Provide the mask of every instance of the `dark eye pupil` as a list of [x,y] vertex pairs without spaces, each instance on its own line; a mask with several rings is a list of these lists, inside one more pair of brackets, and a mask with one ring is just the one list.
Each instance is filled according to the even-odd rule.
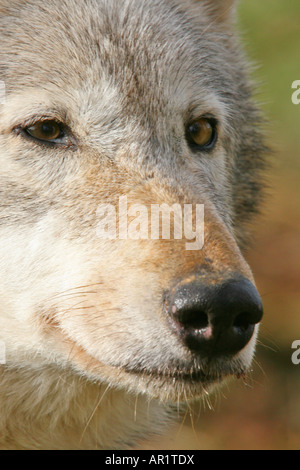
[[46,137],[50,137],[53,135],[57,134],[58,130],[58,126],[56,124],[50,123],[43,123],[41,127],[41,131]]

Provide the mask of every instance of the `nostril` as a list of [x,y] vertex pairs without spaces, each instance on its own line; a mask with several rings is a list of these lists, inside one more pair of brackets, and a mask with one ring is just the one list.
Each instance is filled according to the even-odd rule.
[[208,316],[204,311],[200,311],[196,308],[191,308],[180,312],[180,313],[177,318],[178,321],[187,329],[201,330],[206,329],[209,325],[209,321]]
[[244,313],[240,313],[236,318],[232,326],[245,331],[248,330],[249,326],[253,326],[255,323],[256,322],[251,323],[249,315],[247,312],[242,312]]
[[207,328],[209,325],[209,318],[206,312],[200,309],[198,305],[185,305],[181,308],[175,305],[173,305],[171,309],[171,315],[174,320],[182,326],[187,329],[192,329],[199,330]]

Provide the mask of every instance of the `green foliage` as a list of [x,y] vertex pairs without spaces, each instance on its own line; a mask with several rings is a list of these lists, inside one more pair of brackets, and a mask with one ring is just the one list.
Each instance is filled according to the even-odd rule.
[[291,101],[292,90],[291,85],[296,80],[300,80],[300,0],[246,0],[241,2],[239,11],[240,25],[247,51],[258,67],[254,75],[261,82],[260,91],[258,98],[263,104],[267,117],[271,122],[271,134],[272,140],[279,149],[286,152],[284,162],[286,167],[290,165],[295,169],[295,164],[300,169],[299,157],[300,149],[300,105],[296,106]]

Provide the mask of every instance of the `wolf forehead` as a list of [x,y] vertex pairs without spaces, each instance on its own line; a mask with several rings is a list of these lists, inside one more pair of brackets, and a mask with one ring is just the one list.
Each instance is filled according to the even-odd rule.
[[[157,109],[158,104],[162,112],[173,97],[178,101],[182,97],[185,107],[194,105],[197,100],[201,102],[209,92],[221,101],[232,106],[236,99],[238,88],[244,84],[243,76],[237,73],[236,60],[238,54],[230,33],[210,19],[203,5],[195,20],[180,0],[133,0],[120,2],[116,0],[90,0],[82,3],[74,0],[52,1],[51,10],[40,0],[19,1],[9,6],[0,19],[0,33],[6,38],[2,43],[0,72],[7,80],[7,91],[28,88],[38,83],[45,88],[51,84],[62,88],[62,79],[66,89],[79,89],[85,84],[99,86],[104,75],[117,88],[126,104],[131,104],[131,111],[149,109],[149,103]],[[211,22],[215,24],[213,28],[206,27]]]
[[[238,237],[243,244],[245,224],[257,211],[264,185],[260,175],[264,172],[266,150],[260,130],[260,115],[252,104],[252,90],[246,77],[247,65],[227,22],[217,22],[207,8],[215,4],[210,0],[126,0],[122,2],[118,0],[52,0],[50,10],[42,0],[3,0],[0,4],[0,79],[5,82],[8,99],[15,96],[18,103],[15,114],[20,123],[25,120],[24,112],[25,94],[31,103],[30,119],[42,108],[43,113],[61,108],[60,116],[81,135],[86,135],[87,148],[95,147],[97,152],[102,149],[113,159],[116,148],[131,139],[135,155],[142,155],[136,148],[145,149],[141,162],[151,154],[151,159],[161,170],[164,160],[176,159],[175,167],[186,149],[184,127],[188,122],[205,114],[212,114],[220,123],[222,153],[228,162],[227,186],[232,194],[232,221]],[[197,168],[196,175],[203,166],[200,158],[192,160]],[[204,159],[203,164],[208,168],[208,161]],[[209,177],[209,185],[216,179]],[[196,187],[195,180],[189,186]],[[222,170],[215,167],[217,174]]]

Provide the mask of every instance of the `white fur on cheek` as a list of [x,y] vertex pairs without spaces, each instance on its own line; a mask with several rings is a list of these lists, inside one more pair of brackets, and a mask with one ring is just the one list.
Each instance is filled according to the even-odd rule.
[[32,327],[32,322],[36,321],[35,315],[39,306],[43,306],[46,300],[50,299],[58,293],[67,291],[75,286],[84,285],[87,281],[87,270],[82,268],[87,264],[85,253],[74,243],[62,236],[64,232],[63,222],[59,221],[58,217],[53,214],[49,213],[33,227],[24,226],[1,229],[0,263],[1,267],[1,276],[0,283],[1,297],[0,338],[4,328],[7,333],[11,324],[11,335],[4,334],[5,338],[13,338],[11,347],[19,343],[24,345],[26,349],[32,345],[32,335],[36,335],[38,341],[38,333]]

